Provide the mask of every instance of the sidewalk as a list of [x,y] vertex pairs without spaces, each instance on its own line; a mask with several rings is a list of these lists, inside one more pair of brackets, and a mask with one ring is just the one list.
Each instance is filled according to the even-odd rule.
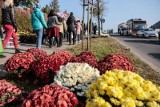
[[[51,48],[50,49],[48,45],[42,45],[42,48],[41,49],[47,52],[48,55],[52,53],[56,50],[64,50],[68,48],[70,48],[76,45],[69,45],[69,41],[68,43],[66,39],[65,40],[64,38],[63,43],[61,47],[54,46]],[[13,48],[8,48],[4,50],[4,55],[7,57],[3,58],[0,58],[0,76],[4,75],[5,73],[4,69],[3,71],[3,66],[6,61],[13,55],[14,55],[15,51],[15,49]],[[19,48],[21,52],[25,52],[27,49],[31,48],[35,48],[36,46],[36,44],[30,44],[20,43],[20,44]]]

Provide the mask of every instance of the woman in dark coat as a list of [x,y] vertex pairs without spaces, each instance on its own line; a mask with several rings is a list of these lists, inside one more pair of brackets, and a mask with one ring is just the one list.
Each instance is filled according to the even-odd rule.
[[75,17],[74,18],[73,13],[71,12],[69,17],[67,21],[68,30],[67,28],[67,30],[69,34],[69,45],[71,45],[71,33],[73,33],[73,44],[77,43],[76,42],[76,38],[75,29],[75,22],[76,24]]

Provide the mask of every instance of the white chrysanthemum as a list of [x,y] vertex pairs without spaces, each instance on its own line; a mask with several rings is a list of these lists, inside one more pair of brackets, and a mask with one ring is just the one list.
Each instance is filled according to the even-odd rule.
[[60,69],[57,73],[54,78],[54,84],[59,84],[57,85],[63,86],[71,90],[72,91],[76,92],[78,96],[84,96],[86,89],[87,91],[88,85],[97,80],[98,77],[100,77],[99,71],[97,69],[90,66],[86,63],[68,63],[67,65],[63,66],[62,65]]

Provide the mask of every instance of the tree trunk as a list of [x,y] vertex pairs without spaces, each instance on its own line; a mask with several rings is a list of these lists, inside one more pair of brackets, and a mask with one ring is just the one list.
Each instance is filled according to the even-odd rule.
[[98,10],[98,36],[100,36],[100,9],[99,4],[99,0],[97,0],[97,2],[98,8],[97,6]]

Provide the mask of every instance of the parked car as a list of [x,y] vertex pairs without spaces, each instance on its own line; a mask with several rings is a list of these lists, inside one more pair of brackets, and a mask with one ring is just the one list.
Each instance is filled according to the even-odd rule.
[[137,36],[140,37],[157,37],[158,39],[158,33],[154,30],[151,28],[144,28],[146,29],[142,29],[137,32]]

